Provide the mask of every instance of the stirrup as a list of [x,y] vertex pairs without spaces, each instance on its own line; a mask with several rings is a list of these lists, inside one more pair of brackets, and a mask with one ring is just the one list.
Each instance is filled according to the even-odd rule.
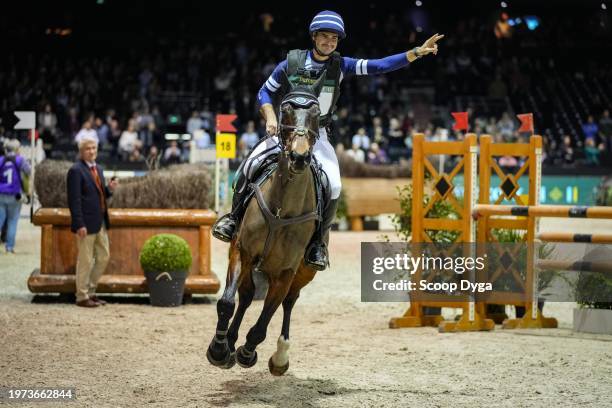
[[[235,231],[236,225],[236,221],[232,219],[230,212],[217,220],[213,226],[212,231],[212,235],[216,238],[224,242],[230,242],[233,238]],[[229,223],[233,223],[233,227],[230,227]]]
[[[326,269],[329,265],[329,256],[327,248],[324,243],[313,243],[308,249],[305,256],[304,260],[307,265],[318,271],[322,271]],[[320,247],[323,254],[323,263],[319,263],[310,258],[314,255],[315,247]]]

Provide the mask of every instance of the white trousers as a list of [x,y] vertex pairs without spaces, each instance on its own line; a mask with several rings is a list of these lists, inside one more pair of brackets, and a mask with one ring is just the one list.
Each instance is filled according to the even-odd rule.
[[[319,128],[319,137],[313,149],[313,153],[316,158],[321,164],[328,177],[331,190],[331,199],[338,199],[341,191],[341,182],[339,164],[333,147],[330,143],[327,137],[327,133],[325,128]],[[254,169],[267,157],[271,154],[279,152],[278,143],[278,137],[274,136],[265,140],[256,147],[247,158],[243,167],[244,174],[249,178],[253,175]],[[258,157],[261,152],[266,152]]]

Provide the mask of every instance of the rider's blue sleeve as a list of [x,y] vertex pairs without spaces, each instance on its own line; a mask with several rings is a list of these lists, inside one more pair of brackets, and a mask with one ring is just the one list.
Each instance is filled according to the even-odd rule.
[[258,96],[258,101],[260,106],[267,103],[272,104],[272,96],[280,90],[282,82],[283,70],[286,74],[287,65],[287,61],[285,60],[276,66],[274,70],[267,80],[262,86],[259,91]]
[[370,75],[381,74],[397,70],[406,66],[409,64],[405,52],[385,57],[380,59],[358,59],[347,57],[343,57],[342,68],[344,75]]

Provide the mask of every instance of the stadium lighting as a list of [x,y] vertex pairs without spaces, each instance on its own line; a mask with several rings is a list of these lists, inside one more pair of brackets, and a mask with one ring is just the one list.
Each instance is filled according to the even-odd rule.
[[525,16],[525,22],[527,26],[528,29],[532,31],[536,29],[537,29],[540,24],[540,21],[538,17],[536,16]]
[[504,1],[501,2],[501,7],[503,8],[507,8],[508,6],[506,2]]
[[415,5],[418,7],[422,6],[423,2],[422,4],[422,1],[418,0],[416,0]]

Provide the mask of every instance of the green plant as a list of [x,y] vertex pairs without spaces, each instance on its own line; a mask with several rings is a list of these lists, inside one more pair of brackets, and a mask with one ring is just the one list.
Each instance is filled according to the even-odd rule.
[[599,273],[594,273],[580,272],[578,280],[575,287],[575,294],[577,303],[583,308],[606,309],[612,310],[612,302],[593,301],[594,298],[601,299],[612,299],[612,280],[604,275]]
[[516,243],[524,241],[525,236],[526,232],[518,230],[508,229],[494,229],[490,231],[497,241],[501,243]]
[[403,241],[409,241],[411,236],[412,205],[412,185],[407,185],[403,187],[396,187],[398,193],[400,206],[400,213],[392,216],[391,219],[396,233],[400,236]]
[[186,241],[182,238],[173,234],[158,234],[148,239],[144,244],[139,258],[142,269],[149,272],[164,272],[183,271],[187,270],[191,267],[192,259],[190,248]]
[[339,198],[338,205],[336,213],[336,218],[339,220],[343,219],[348,217],[348,206],[345,192],[342,190]]
[[[400,214],[393,215],[391,219],[395,230],[403,241],[409,241],[411,236],[412,230],[411,219],[412,221],[412,196],[413,192],[411,184],[403,187],[397,187],[399,197],[400,209]],[[426,215],[427,218],[458,219],[458,214],[452,204],[446,201],[438,200],[432,207]],[[426,230],[426,232],[435,243],[451,243],[456,241],[460,234],[460,231]],[[423,202],[423,206],[426,207],[432,198],[429,196],[425,196]]]
[[[555,247],[554,245],[549,243],[537,244],[525,243],[520,249],[518,260],[520,266],[517,268],[522,279],[526,280],[527,260],[527,245],[535,245],[536,252],[536,259],[550,259]],[[500,244],[511,243],[519,243],[525,241],[526,231],[510,229],[494,229],[490,232]],[[553,270],[543,270],[538,272],[538,291],[542,291],[548,287],[554,278],[558,276],[563,278],[559,271]]]
[[606,183],[602,183],[597,192],[596,200],[596,204],[600,206],[612,206],[612,186],[606,185]]

